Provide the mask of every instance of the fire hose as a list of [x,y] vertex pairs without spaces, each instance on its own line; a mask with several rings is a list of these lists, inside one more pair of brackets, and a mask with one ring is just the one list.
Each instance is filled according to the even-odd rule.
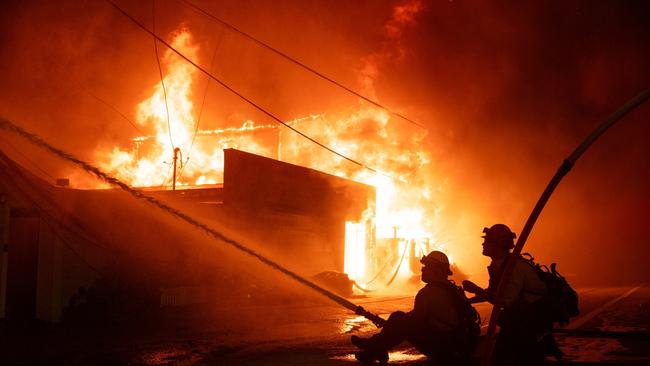
[[383,326],[385,320],[377,315],[368,311],[361,306],[357,305],[342,297],[321,287],[309,280],[288,269],[242,244],[228,237],[204,223],[197,220],[184,212],[166,204],[151,196],[147,195],[142,191],[134,188],[116,178],[111,176],[92,165],[75,157],[70,154],[51,145],[38,136],[27,131],[4,118],[0,116],[0,128],[7,130],[24,138],[31,143],[63,159],[73,163],[102,180],[116,187],[125,191],[137,199],[143,200],[181,220],[201,230],[214,239],[224,242],[238,250],[251,256],[263,263],[314,290],[357,314],[365,317],[379,327]]
[[548,184],[534,207],[523,228],[512,252],[507,259],[505,267],[498,284],[495,304],[492,311],[486,338],[487,342],[481,357],[481,365],[485,366],[490,365],[496,339],[496,326],[500,315],[503,308],[502,301],[505,285],[512,273],[516,259],[520,254],[527,239],[538,217],[555,189],[563,178],[571,169],[582,154],[603,134],[614,124],[627,114],[650,98],[650,89],[647,89],[631,100],[630,100],[611,115],[594,130],[573,152],[570,156],[566,158]]
[[370,284],[376,280],[383,272],[390,263],[395,255],[391,254],[380,268],[370,280],[366,282],[366,286]]
[[405,243],[404,249],[401,256],[396,268],[392,276],[386,284],[386,286],[390,286],[398,274],[408,249],[408,245],[409,244]]
[[386,321],[378,315],[370,312],[365,309],[338,295],[319,286],[313,282],[269,259],[240,243],[228,237],[204,223],[193,218],[184,212],[168,205],[150,196],[107,174],[96,167],[77,158],[70,154],[51,145],[38,136],[31,133],[5,119],[0,116],[0,127],[21,136],[31,143],[63,159],[71,162],[104,181],[127,192],[137,199],[144,200],[177,218],[203,231],[214,239],[222,241],[251,256],[270,267],[286,275],[348,309],[352,310],[355,314],[363,316],[379,327],[383,326]]
[[[144,200],[199,229],[215,239],[222,241],[247,254],[325,296],[359,315],[366,317],[379,327],[385,325],[385,320],[377,315],[352,302],[321,287],[303,277],[215,230],[207,225],[193,218],[184,212],[174,208],[144,193],[109,175],[90,164],[78,159],[72,155],[49,144],[39,137],[0,117],[0,127],[16,134],[26,139],[31,143],[79,166],[86,171],[114,186],[123,190],[138,199]],[[487,336],[488,342],[481,360],[482,365],[490,364],[495,338],[496,326],[502,307],[500,306],[505,280],[511,275],[515,256],[521,253],[526,240],[542,210],[556,187],[573,166],[577,160],[591,145],[598,138],[618,120],[650,98],[650,88],[633,99],[629,101],[594,130],[562,164],[547,186],[530,215],[519,237],[512,254],[508,259],[498,287],[495,306],[491,315]]]

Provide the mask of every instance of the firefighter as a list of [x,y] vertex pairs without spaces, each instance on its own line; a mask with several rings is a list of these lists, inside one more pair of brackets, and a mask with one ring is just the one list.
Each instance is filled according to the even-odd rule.
[[[473,349],[476,343],[466,337],[463,327],[463,311],[459,308],[458,301],[464,301],[467,308],[474,312],[474,317],[479,318],[475,311],[469,303],[461,288],[447,279],[451,273],[447,256],[439,251],[433,251],[421,259],[422,267],[422,281],[427,284],[416,295],[413,310],[407,313],[398,311],[391,314],[380,333],[376,334],[369,338],[362,338],[354,335],[350,338],[354,345],[362,350],[354,355],[360,362],[372,362],[376,360],[383,362],[388,360],[388,350],[406,340],[422,353],[439,362],[447,362],[466,357]],[[476,333],[477,339],[479,329],[477,324]]]
[[[504,308],[499,320],[500,330],[495,347],[495,356],[498,362],[520,365],[542,365],[545,350],[543,344],[548,342],[552,322],[546,302],[547,289],[545,284],[539,277],[533,268],[522,259],[517,257],[510,277],[506,283],[502,293],[501,304]],[[488,228],[483,228],[483,255],[491,258],[491,262],[488,268],[489,284],[487,289],[483,289],[470,281],[463,281],[463,287],[465,291],[476,295],[470,302],[487,301],[494,304],[496,300],[496,292],[506,261],[514,247],[514,241],[516,234],[503,224],[496,224]]]

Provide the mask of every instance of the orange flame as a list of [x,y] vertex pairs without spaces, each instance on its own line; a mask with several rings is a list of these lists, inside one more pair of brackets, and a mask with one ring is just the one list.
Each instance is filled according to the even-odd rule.
[[[435,203],[433,187],[437,187],[427,168],[431,162],[430,154],[421,147],[426,133],[411,130],[407,131],[385,111],[372,107],[359,107],[329,115],[325,114],[291,122],[294,126],[306,134],[348,156],[358,157],[365,165],[378,169],[385,174],[376,174],[366,169],[362,169],[338,157],[333,157],[326,150],[313,147],[310,142],[300,138],[297,134],[283,131],[281,135],[280,157],[284,160],[295,164],[312,167],[336,175],[371,185],[376,187],[376,235],[378,244],[384,239],[396,239],[394,251],[400,256],[405,251],[405,257],[397,275],[405,279],[412,274],[408,264],[413,254],[406,250],[407,243],[413,240],[428,245],[418,245],[419,250],[415,252],[416,257],[433,248],[442,249],[443,245],[438,243],[436,230],[440,207]],[[367,243],[359,244],[363,234],[363,223],[348,223],[347,230],[345,269],[349,276],[358,282],[365,283],[378,269],[370,265],[366,251]]]
[[[136,122],[148,131],[152,131],[152,137],[143,136],[133,139],[135,148],[127,150],[115,148],[103,157],[101,167],[117,177],[128,182],[134,186],[171,186],[171,163],[174,157],[174,148],[179,148],[180,152],[178,185],[203,184],[214,184],[222,181],[223,167],[223,149],[232,147],[267,156],[274,156],[274,149],[260,144],[249,134],[236,134],[242,132],[273,128],[272,126],[257,126],[251,121],[245,121],[240,128],[226,128],[214,130],[197,130],[192,98],[192,84],[196,70],[192,65],[168,50],[161,60],[166,69],[163,81],[155,84],[151,97],[138,104],[136,112]],[[185,28],[172,35],[171,45],[189,58],[196,61],[199,48],[194,43],[190,32]]]
[[[195,76],[195,68],[168,50],[162,60],[166,70],[163,80],[165,91],[158,81],[150,97],[137,105],[137,123],[152,135],[133,139],[136,148],[129,150],[117,148],[104,156],[103,168],[134,186],[158,186],[170,184],[170,174],[174,148],[180,148],[184,156],[178,185],[210,184],[222,181],[224,148],[233,147],[264,156],[275,157],[284,161],[312,168],[374,186],[377,193],[375,211],[368,211],[361,222],[346,224],[345,270],[351,278],[364,285],[382,265],[370,259],[367,221],[374,215],[377,247],[392,251],[395,262],[401,255],[404,262],[397,273],[400,278],[409,278],[413,271],[408,264],[412,257],[432,249],[429,245],[437,242],[435,229],[439,218],[439,208],[434,201],[436,183],[427,171],[431,161],[430,155],[422,146],[426,134],[420,130],[406,130],[403,123],[393,120],[387,112],[373,107],[355,107],[329,114],[312,115],[289,122],[296,128],[342,154],[355,158],[385,174],[377,174],[342,159],[287,130],[279,130],[278,146],[261,142],[252,135],[250,131],[271,130],[276,133],[276,125],[257,125],[251,121],[246,121],[240,126],[196,131],[195,112],[192,101],[192,83]],[[197,60],[198,47],[193,42],[191,34],[184,28],[172,35],[171,44],[191,59]],[[417,240],[418,251],[408,250],[409,244],[413,249]]]

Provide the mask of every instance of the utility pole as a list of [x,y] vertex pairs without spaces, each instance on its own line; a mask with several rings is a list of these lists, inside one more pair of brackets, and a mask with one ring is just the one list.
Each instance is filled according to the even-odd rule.
[[177,165],[178,156],[180,153],[180,148],[176,147],[174,150],[173,163],[173,178],[172,189],[174,192],[176,187]]

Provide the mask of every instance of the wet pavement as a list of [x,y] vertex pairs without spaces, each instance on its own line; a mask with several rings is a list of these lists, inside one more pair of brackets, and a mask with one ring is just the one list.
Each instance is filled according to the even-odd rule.
[[[49,327],[21,332],[3,332],[0,345],[2,365],[256,365],[357,365],[353,355],[355,349],[348,341],[352,334],[363,336],[371,335],[376,329],[370,322],[334,304],[314,304],[298,306],[269,306],[241,307],[241,313],[264,314],[274,321],[263,324],[249,323],[241,327],[228,327],[208,321],[201,327],[177,327],[158,332],[113,330],[90,336],[82,330],[66,329]],[[589,364],[603,362],[622,364],[650,364],[650,287],[644,286],[580,289],[581,315],[566,327],[566,333],[557,335],[558,341],[570,364]],[[391,311],[411,309],[413,295],[403,295],[353,299],[357,303],[386,318]],[[390,365],[426,365],[430,362],[405,343],[390,354]],[[480,303],[477,308],[487,323],[490,308]]]

